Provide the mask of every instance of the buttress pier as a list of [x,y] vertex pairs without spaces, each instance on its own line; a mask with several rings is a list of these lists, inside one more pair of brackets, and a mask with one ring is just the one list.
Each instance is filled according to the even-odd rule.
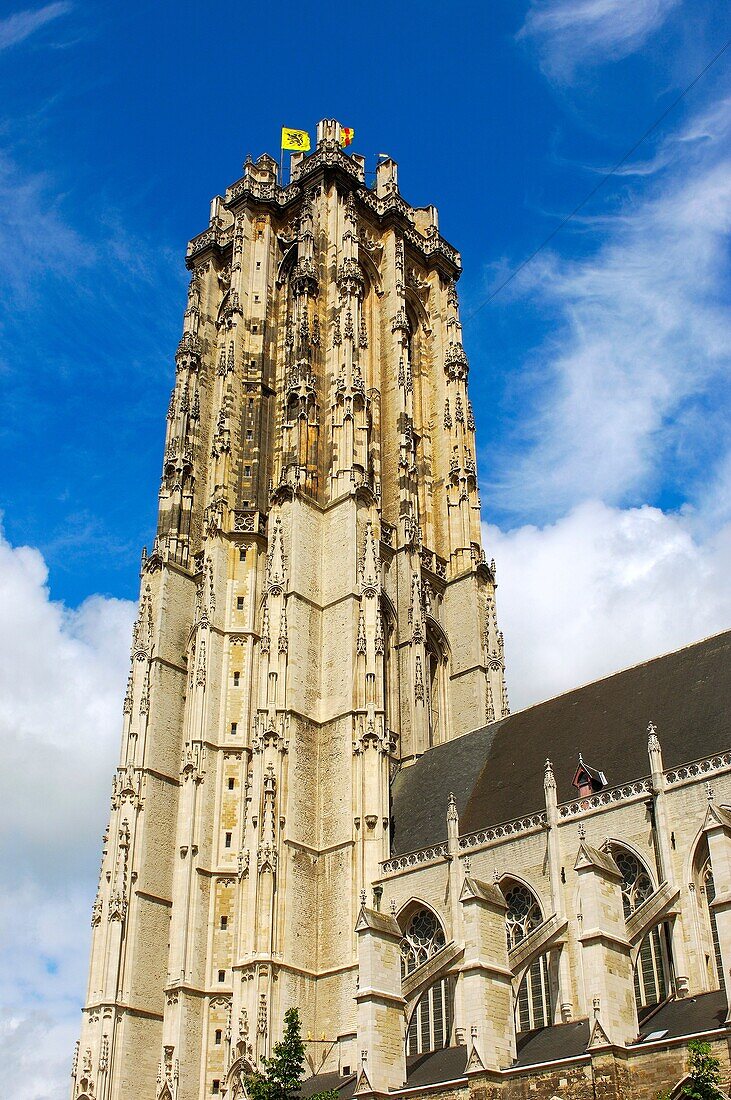
[[242,178],[212,202],[210,225],[187,248],[191,278],[167,421],[157,538],[142,560],[140,600],[124,707],[124,728],[96,901],[88,994],[73,1072],[72,1096],[108,1100],[195,1100],[215,1094],[242,1096],[242,1076],[271,1051],[287,1007],[298,1006],[305,1032],[317,1037],[316,1069],[336,1068],[357,1055],[358,914],[389,853],[389,784],[394,773],[437,744],[507,715],[503,646],[496,619],[494,566],[482,551],[473,417],[458,307],[459,254],[439,235],[436,208],[412,209],[399,193],[396,162],[382,158],[373,187],[366,187],[364,159],[341,150],[338,123],[324,120],[312,155],[293,155],[289,185],[281,186],[273,158],[247,159]]

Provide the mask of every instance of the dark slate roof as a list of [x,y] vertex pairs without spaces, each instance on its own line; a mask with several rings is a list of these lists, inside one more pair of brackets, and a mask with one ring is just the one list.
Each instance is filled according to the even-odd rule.
[[572,800],[577,794],[571,784],[581,751],[604,773],[609,787],[649,774],[646,727],[651,719],[657,726],[666,769],[730,748],[729,721],[731,710],[731,630],[582,687],[522,711],[428,751],[415,764],[397,773],[392,790],[392,855],[398,855],[446,840],[447,799],[454,792],[460,819],[460,833],[470,833],[544,808],[543,777],[546,756],[552,760],[559,802]]
[[[659,1042],[723,1028],[727,1009],[726,995],[722,990],[667,1002],[641,1025],[639,1038],[633,1049],[641,1049],[643,1042],[655,1033],[664,1032]],[[585,1054],[590,1035],[590,1025],[587,1018],[523,1033],[517,1037],[517,1056],[510,1069],[528,1068],[542,1063],[580,1057]],[[407,1058],[407,1088],[421,1087],[461,1079],[464,1075],[468,1052],[467,1046],[454,1046]],[[350,1100],[355,1090],[356,1075],[344,1078],[335,1072],[316,1075],[303,1082],[300,1092],[301,1100],[306,1100],[317,1092],[338,1089],[341,1100]]]
[[350,1100],[354,1092],[356,1083],[356,1075],[352,1074],[345,1078],[336,1071],[314,1075],[302,1082],[299,1095],[304,1100],[308,1100],[312,1096],[317,1093],[338,1089],[340,1100]]
[[727,1009],[726,995],[722,990],[670,1001],[642,1023],[638,1046],[653,1033],[667,1031],[661,1039],[667,1039],[696,1034],[723,1028]]
[[463,1077],[467,1059],[467,1047],[463,1045],[450,1047],[420,1055],[412,1056],[407,1059],[407,1076],[406,1087],[411,1088],[458,1080]]
[[544,1062],[578,1057],[584,1054],[590,1037],[589,1021],[585,1019],[526,1032],[517,1037],[517,1057],[513,1064],[513,1068],[526,1067]]

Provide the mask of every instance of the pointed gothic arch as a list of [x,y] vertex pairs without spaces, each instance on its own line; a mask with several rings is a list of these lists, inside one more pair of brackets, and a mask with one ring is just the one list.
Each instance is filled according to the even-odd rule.
[[407,305],[407,313],[411,313],[417,324],[412,324],[412,329],[415,330],[420,327],[428,335],[431,331],[431,321],[429,313],[414,290],[407,286],[404,291],[404,294]]
[[226,1096],[231,1100],[246,1100],[248,1094],[245,1085],[245,1078],[257,1071],[251,1061],[241,1053],[240,1048],[244,1045],[242,1040],[236,1043],[237,1052],[225,1076],[223,1083],[226,1090]]
[[[439,977],[428,986],[418,999],[406,1021],[406,1052],[408,1056],[442,1048],[450,1045],[454,1014],[454,997],[456,978],[450,974]],[[403,931],[401,946],[402,981],[440,951],[446,944],[445,925],[433,907],[419,899],[413,897],[402,908],[396,919]]]
[[[550,951],[539,955],[527,969],[519,985],[515,996],[514,1011],[516,1033],[547,1027],[552,1021],[552,986],[550,974]],[[508,950],[513,949],[544,922],[543,910],[538,895],[526,881],[516,876],[510,875],[502,877],[499,884],[507,905],[505,920]]]
[[398,670],[396,658],[397,616],[393,602],[383,590],[380,595],[379,612],[381,619],[382,643],[382,687],[384,718],[385,729],[399,729],[399,705]]
[[718,931],[713,904],[717,893],[707,837],[702,832],[693,852],[691,876],[690,880],[693,894],[695,899],[697,936],[699,943],[699,953],[704,962],[704,975],[709,989],[724,989],[724,972]]
[[359,246],[358,255],[358,259],[366,276],[367,284],[369,283],[377,297],[381,298],[384,294],[380,273],[376,264],[365,248]]
[[[665,1001],[672,991],[672,957],[670,927],[666,921],[660,921],[646,932],[634,954],[634,990],[639,1021],[657,1005]],[[632,915],[656,890],[656,884],[650,869],[635,848],[623,841],[610,840],[606,845],[622,875],[621,891],[625,919],[629,919]]]
[[449,697],[448,684],[448,669],[450,650],[448,639],[445,632],[432,616],[428,615],[425,621],[425,643],[429,746],[436,746],[449,738],[449,728],[448,701]]
[[277,270],[276,281],[278,286],[283,285],[290,273],[298,256],[298,250],[299,242],[295,240],[290,243],[283,243],[284,251]]
[[[436,929],[441,930],[441,942],[438,946],[443,946],[446,942],[446,930],[444,921],[434,906],[417,896],[412,896],[401,906],[396,915],[396,920],[405,938],[415,917],[423,913],[427,914]],[[408,974],[413,967],[406,970]],[[426,957],[430,956],[433,952],[429,952]]]

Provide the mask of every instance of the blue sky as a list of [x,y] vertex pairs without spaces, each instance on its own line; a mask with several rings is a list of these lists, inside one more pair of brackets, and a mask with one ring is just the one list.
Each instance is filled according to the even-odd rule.
[[0,1092],[25,1100],[64,1098],[86,976],[90,912],[118,742],[140,548],[152,538],[166,411],[185,294],[184,245],[207,224],[209,198],[239,177],[245,154],[277,153],[280,124],[310,128],[325,115],[356,128],[355,152],[396,157],[402,193],[414,205],[437,203],[443,234],[463,252],[462,309],[477,424],[486,547],[498,562],[498,611],[505,633],[510,697],[516,708],[731,626],[731,342],[729,240],[731,233],[731,48],[620,171],[493,301],[474,313],[499,283],[544,239],[731,37],[731,8],[708,0],[499,0],[488,3],[356,5],[64,1],[5,3],[0,12],[0,383],[4,413],[0,427],[0,732],[5,757],[0,789]]
[[[0,436],[6,533],[12,542],[37,545],[46,556],[54,595],[75,606],[92,591],[134,598],[139,548],[153,532],[164,419],[186,280],[183,259],[186,240],[206,225],[209,198],[238,177],[245,153],[277,152],[279,122],[310,127],[322,116],[335,116],[356,128],[355,149],[370,158],[385,150],[399,159],[402,191],[413,204],[438,203],[443,233],[462,250],[465,272],[460,288],[465,318],[495,283],[533,249],[704,64],[731,31],[726,4],[638,2],[627,29],[608,28],[595,1],[547,5],[399,3],[385,22],[360,8],[286,3],[253,12],[239,4],[52,3],[25,13],[25,39],[16,13],[0,54],[5,93],[0,129],[4,147],[0,164],[0,232],[6,260],[0,282],[0,377],[8,413]],[[571,494],[536,501],[509,490],[514,471],[536,445],[528,414],[546,348],[567,320],[545,287],[529,275],[546,270],[536,263],[465,327],[481,441],[485,514],[503,526],[555,519],[575,502]],[[652,193],[664,171],[617,177],[553,243],[549,252],[563,266],[594,255],[614,231],[612,221]],[[611,501],[678,506],[700,457],[694,445],[637,483],[612,488]],[[684,121],[728,91],[728,60],[724,60],[639,152],[633,163],[645,167]]]

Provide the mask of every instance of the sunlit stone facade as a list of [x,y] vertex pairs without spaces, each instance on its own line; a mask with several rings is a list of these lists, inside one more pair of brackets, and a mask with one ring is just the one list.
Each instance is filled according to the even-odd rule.
[[94,911],[91,973],[73,1084],[73,1096],[195,1098],[236,1088],[240,1072],[269,1053],[287,1006],[298,1005],[306,1032],[333,1037],[324,1065],[356,1060],[358,913],[389,852],[389,782],[394,772],[436,745],[507,714],[502,638],[497,628],[494,567],[482,551],[474,424],[456,293],[460,256],[439,234],[436,208],[413,209],[399,194],[396,163],[383,159],[369,188],[362,158],[341,151],[338,123],[323,121],[313,155],[292,157],[291,182],[282,188],[270,156],[245,164],[243,177],[212,203],[210,226],[189,245],[190,286],[167,421],[157,538],[142,563],[140,601],[124,710],[122,746]]

